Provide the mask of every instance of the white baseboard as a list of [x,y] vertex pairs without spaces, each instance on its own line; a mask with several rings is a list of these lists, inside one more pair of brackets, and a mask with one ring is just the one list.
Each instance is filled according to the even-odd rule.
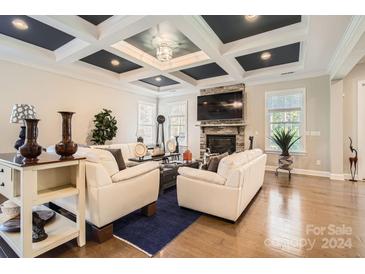
[[345,179],[345,174],[337,174],[331,173],[330,175],[330,179],[333,180],[339,180],[344,181]]
[[[330,176],[330,172],[326,171],[309,170],[303,169],[299,169],[295,168],[290,172],[293,174],[305,175],[321,177],[325,177],[329,178]],[[277,166],[266,166],[266,170],[269,171],[274,171],[276,170]],[[285,171],[281,170],[278,171],[281,172],[285,173]]]

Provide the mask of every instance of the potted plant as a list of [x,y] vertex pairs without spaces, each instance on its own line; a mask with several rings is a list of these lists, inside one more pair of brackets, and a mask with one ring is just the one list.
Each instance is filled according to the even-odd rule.
[[111,110],[103,109],[104,110],[94,116],[95,117],[94,121],[95,129],[92,130],[92,137],[91,141],[95,144],[98,145],[104,145],[106,141],[111,140],[116,136],[117,128],[118,130],[116,118],[110,114],[113,112]]
[[279,166],[276,170],[276,175],[278,175],[278,169],[281,169],[289,171],[289,180],[291,177],[291,172],[293,161],[289,153],[291,148],[301,137],[296,137],[296,131],[292,129],[288,130],[286,130],[283,128],[278,128],[274,130],[273,131],[273,135],[268,138],[273,141],[281,150],[281,156],[278,161],[279,162]]
[[273,141],[281,150],[282,151],[281,156],[290,156],[289,152],[290,148],[302,137],[295,137],[296,133],[296,131],[292,129],[290,130],[286,130],[283,128],[278,128],[273,130],[273,135],[268,138]]

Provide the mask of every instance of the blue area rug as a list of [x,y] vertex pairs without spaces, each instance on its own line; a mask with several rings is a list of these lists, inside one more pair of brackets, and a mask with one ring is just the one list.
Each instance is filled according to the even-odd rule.
[[170,242],[196,220],[202,214],[198,212],[186,209],[180,208],[177,203],[176,188],[172,188],[165,191],[165,193],[159,196],[157,203],[157,211],[155,215],[150,217],[147,217],[142,214],[140,210],[131,213],[114,222],[114,235],[119,238],[126,241],[142,250],[150,256],[154,255]]

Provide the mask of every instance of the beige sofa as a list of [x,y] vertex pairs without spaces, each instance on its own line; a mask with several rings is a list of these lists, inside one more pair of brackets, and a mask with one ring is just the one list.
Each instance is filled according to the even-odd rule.
[[180,206],[203,212],[233,221],[236,221],[261,187],[263,183],[267,156],[260,149],[255,149],[233,154],[222,159],[219,164],[217,173],[204,170],[199,170],[187,167],[183,167],[178,170],[180,175],[177,178],[177,188],[178,202]]

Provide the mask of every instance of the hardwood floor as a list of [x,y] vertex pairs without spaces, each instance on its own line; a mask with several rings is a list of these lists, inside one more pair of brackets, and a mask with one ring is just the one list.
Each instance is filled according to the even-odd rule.
[[[271,172],[266,172],[264,186],[249,207],[234,225],[216,217],[204,215],[200,218],[157,254],[154,257],[365,257],[365,183],[361,182],[357,183],[334,181],[324,178],[307,176],[293,175],[290,184],[286,175],[280,173],[278,178]],[[72,241],[45,254],[41,257],[148,257],[143,253],[118,239],[114,238],[102,244],[88,241],[86,247],[80,248]],[[307,228],[317,228],[323,227],[323,235],[316,235],[311,231],[307,234]],[[334,227],[343,234],[329,235]],[[4,255],[0,247],[0,257]],[[2,248],[5,253],[7,248]]]

